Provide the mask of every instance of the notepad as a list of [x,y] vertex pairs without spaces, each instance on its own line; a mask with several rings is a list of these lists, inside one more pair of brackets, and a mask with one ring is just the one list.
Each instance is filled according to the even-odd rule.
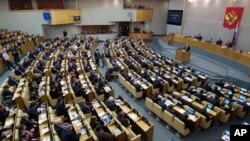
[[118,128],[115,129],[113,135],[114,133],[116,137],[117,136],[121,133],[121,130]]
[[41,132],[43,136],[45,134],[48,132],[49,132],[49,128],[47,127],[43,129],[42,130]]
[[79,133],[82,135],[84,135],[88,132],[86,132],[86,128],[82,128]]
[[15,122],[12,120],[8,120],[6,121],[5,122],[5,127],[7,127],[13,124]]
[[105,112],[100,112],[102,113],[98,113],[98,116],[101,117],[105,115]]
[[186,113],[184,112],[186,111],[182,109],[178,109],[178,113],[179,112],[182,114]]
[[50,141],[50,137],[46,137],[45,139],[44,137],[42,141]]

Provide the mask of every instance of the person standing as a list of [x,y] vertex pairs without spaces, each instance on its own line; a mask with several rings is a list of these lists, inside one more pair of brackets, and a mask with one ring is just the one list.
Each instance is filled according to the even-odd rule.
[[67,31],[65,30],[63,30],[63,36],[66,37],[67,37]]
[[105,54],[103,52],[101,55],[102,66],[104,69],[105,63]]
[[99,68],[99,60],[101,56],[98,49],[94,52],[95,62]]
[[12,49],[12,56],[13,54],[15,64],[19,64],[18,63],[20,60],[19,56],[18,47],[16,46],[15,45]]
[[10,58],[7,52],[6,51],[5,49],[2,54],[3,59],[9,70],[11,70],[11,68],[15,68],[13,64],[11,63]]

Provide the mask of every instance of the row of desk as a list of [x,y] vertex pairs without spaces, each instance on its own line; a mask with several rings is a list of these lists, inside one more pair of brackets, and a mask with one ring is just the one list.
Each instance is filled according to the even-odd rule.
[[250,54],[245,52],[241,53],[233,49],[227,48],[222,48],[221,46],[214,44],[216,43],[211,43],[203,41],[195,40],[197,39],[188,38],[182,35],[174,34],[176,35],[168,35],[165,37],[163,39],[168,41],[171,37],[172,39],[172,41],[177,42],[184,44],[190,45],[191,46],[200,48],[213,53],[218,54],[225,57],[229,58],[244,65],[248,67],[250,67]]

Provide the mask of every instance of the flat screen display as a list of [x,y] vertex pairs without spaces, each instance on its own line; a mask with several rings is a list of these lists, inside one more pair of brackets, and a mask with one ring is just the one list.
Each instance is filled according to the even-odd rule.
[[183,10],[168,10],[167,24],[175,25],[179,25],[179,27],[182,23]]
[[81,19],[81,17],[79,16],[74,16],[74,21],[80,21]]
[[51,16],[49,12],[44,12],[43,14],[44,20],[48,21],[51,20]]

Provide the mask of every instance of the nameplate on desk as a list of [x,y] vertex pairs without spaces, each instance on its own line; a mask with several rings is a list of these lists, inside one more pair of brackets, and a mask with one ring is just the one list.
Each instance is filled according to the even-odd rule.
[[230,141],[249,141],[250,135],[250,125],[230,125]]

